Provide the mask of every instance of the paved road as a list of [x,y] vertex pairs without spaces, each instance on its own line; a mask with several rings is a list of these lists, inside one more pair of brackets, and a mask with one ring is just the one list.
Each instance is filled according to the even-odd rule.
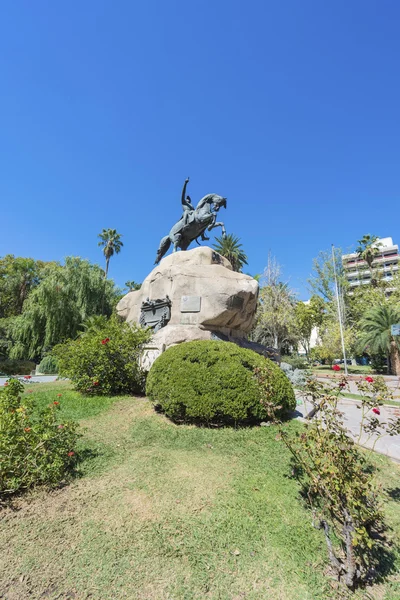
[[[400,377],[396,376],[384,376],[384,379],[387,386],[392,392],[394,396],[394,400],[400,402]],[[350,393],[355,394],[359,393],[356,384],[356,380],[361,378],[365,378],[364,374],[363,376],[350,375],[348,379],[348,385]],[[325,374],[324,376],[315,372],[314,373],[318,380],[322,382],[327,382],[327,380],[335,382],[339,380],[340,375],[344,375],[344,371],[338,375]]]
[[[345,419],[345,423],[352,436],[358,440],[361,418],[361,410],[357,408],[358,401],[348,399],[344,399],[339,402],[338,408],[344,415]],[[385,436],[378,440],[375,446],[376,451],[396,460],[400,462],[400,435],[394,436]],[[381,413],[377,418],[382,422],[388,422],[389,419],[396,419],[400,417],[400,407],[382,406],[380,409]],[[312,407],[309,403],[304,408],[304,400],[299,397],[297,401],[298,418],[301,419],[310,411]],[[364,434],[360,441],[361,445],[368,447],[372,447],[374,442],[374,438],[370,439]]]
[[[42,376],[33,376],[28,380],[24,380],[24,376],[19,376],[19,379],[24,382],[25,381],[29,383],[41,383],[52,382],[56,381],[58,376],[56,375],[44,375]],[[0,386],[3,386],[4,384],[8,379],[8,377],[0,377]]]

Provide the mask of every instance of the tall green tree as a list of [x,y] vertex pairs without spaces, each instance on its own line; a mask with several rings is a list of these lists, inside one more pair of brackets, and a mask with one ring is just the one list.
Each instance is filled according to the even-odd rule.
[[295,315],[296,327],[300,342],[305,351],[307,356],[309,357],[310,349],[311,336],[314,328],[320,327],[322,323],[325,309],[324,302],[319,296],[313,296],[309,303],[299,302],[296,304],[295,311]]
[[268,263],[263,275],[259,296],[259,305],[257,311],[255,323],[252,333],[252,340],[268,346],[272,346],[282,352],[293,346],[297,346],[299,339],[298,332],[296,326],[296,300],[294,292],[290,288],[287,283],[281,282],[281,267],[271,255],[268,258]]
[[318,255],[313,261],[313,270],[308,282],[311,293],[320,296],[327,302],[331,302],[335,300],[335,286],[334,267],[336,267],[336,272],[339,290],[339,295],[342,296],[346,293],[347,283],[342,263],[342,250],[339,248],[335,248],[334,253],[334,259],[333,259],[331,250],[327,251],[320,251]]
[[379,248],[380,244],[377,244],[378,237],[374,235],[367,234],[360,240],[358,240],[358,247],[356,248],[356,252],[359,258],[364,259],[370,269],[372,270],[373,262],[376,257],[380,252]]
[[101,239],[99,240],[98,245],[103,247],[103,251],[106,261],[105,278],[107,278],[110,258],[115,254],[118,254],[123,246],[121,239],[121,235],[114,229],[105,229],[97,236]]
[[13,344],[10,353],[11,358],[25,358],[38,359],[55,345],[69,338],[74,338],[83,327],[85,320],[92,315],[111,314],[114,300],[115,290],[112,282],[104,279],[103,271],[100,267],[78,257],[67,257],[64,266],[52,265],[46,268],[42,280],[36,288],[32,291],[24,305],[22,314],[14,319],[11,333]]
[[0,259],[0,318],[12,317],[21,314],[23,306],[31,290],[38,285],[41,279],[41,274],[46,264],[42,261],[37,261],[31,258],[19,257],[9,254]]
[[224,237],[216,237],[216,243],[212,246],[217,252],[230,261],[233,271],[242,272],[243,266],[248,264],[247,257],[242,248],[242,244],[240,242],[240,238],[232,234],[228,234]]
[[391,326],[400,323],[400,307],[388,304],[384,304],[370,309],[365,315],[360,324],[361,332],[359,336],[359,345],[360,351],[366,351],[370,354],[375,354],[384,353],[387,358],[387,368],[388,374],[400,375],[400,339],[391,335]]

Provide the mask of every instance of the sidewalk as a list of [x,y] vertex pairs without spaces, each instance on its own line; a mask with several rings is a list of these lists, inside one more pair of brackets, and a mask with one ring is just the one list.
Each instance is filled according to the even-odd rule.
[[[361,404],[355,400],[343,398],[338,402],[338,408],[344,415],[345,424],[353,438],[358,439],[361,419],[361,410],[356,407]],[[399,462],[400,462],[400,435],[394,436],[385,436],[378,440],[375,446],[375,451],[385,455]],[[389,419],[396,419],[400,417],[400,408],[389,406],[380,406],[380,414],[378,418],[382,422],[388,422]],[[308,402],[305,407],[303,398],[297,395],[297,409],[298,413],[297,418],[303,420],[306,414],[312,409],[312,405]],[[360,440],[360,444],[369,448],[372,448],[375,438],[374,436],[368,440],[368,436],[364,434]]]

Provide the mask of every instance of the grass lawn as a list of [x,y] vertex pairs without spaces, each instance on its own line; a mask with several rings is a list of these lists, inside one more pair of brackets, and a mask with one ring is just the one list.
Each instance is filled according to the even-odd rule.
[[[342,397],[348,398],[356,400],[361,401],[362,397],[362,395],[345,392],[344,392],[339,395]],[[384,404],[387,405],[391,406],[400,407],[400,400],[396,401],[397,400],[385,400]]]
[[[81,464],[81,476],[67,486],[51,492],[37,490],[0,512],[0,597],[9,600],[40,599],[57,600],[322,600],[343,598],[333,581],[323,576],[327,566],[325,544],[321,533],[312,528],[309,513],[300,502],[298,485],[291,477],[290,459],[284,446],[275,439],[274,427],[239,429],[210,429],[175,425],[154,411],[145,398],[83,398],[62,383],[27,386],[40,403],[46,404],[57,399],[61,402],[60,418],[78,418],[85,429],[80,445],[84,458]],[[391,529],[389,535],[396,541],[400,539],[399,466],[378,455],[375,460],[385,493],[385,510]],[[397,600],[400,596],[400,555],[396,554],[393,572],[386,581],[371,588],[369,597],[381,600]],[[367,598],[362,591],[352,598]],[[301,427],[293,421],[288,428]]]
[[[371,366],[365,365],[347,365],[347,369],[349,374],[369,374],[373,373]],[[329,365],[322,365],[318,366],[312,367],[312,371],[317,374],[322,372],[323,373],[328,372],[333,373],[332,367]],[[344,374],[344,365],[342,364],[340,365],[342,374]]]

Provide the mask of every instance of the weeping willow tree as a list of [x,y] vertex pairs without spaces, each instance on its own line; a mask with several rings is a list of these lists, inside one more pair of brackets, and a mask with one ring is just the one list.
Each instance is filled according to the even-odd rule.
[[82,330],[84,321],[94,315],[110,315],[114,304],[115,291],[113,282],[104,279],[104,272],[100,267],[78,257],[67,257],[64,266],[52,265],[46,268],[42,281],[31,293],[24,305],[23,313],[15,319],[12,332],[13,346],[10,353],[11,358],[24,358],[37,359],[52,348],[56,344],[70,338],[74,338]]

